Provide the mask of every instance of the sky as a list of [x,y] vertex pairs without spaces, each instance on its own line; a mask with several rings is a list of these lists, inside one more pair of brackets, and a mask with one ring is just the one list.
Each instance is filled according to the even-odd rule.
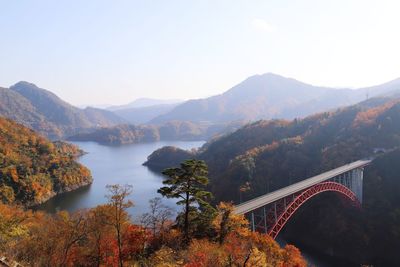
[[270,72],[293,78],[316,85],[354,88],[378,84],[400,77],[400,1],[378,0],[270,0],[117,0],[56,0],[20,0],[16,1],[0,0],[0,86],[8,87],[23,79],[53,92],[65,100],[76,105],[124,104],[140,97],[171,99],[184,99],[205,97],[221,93],[250,76]]

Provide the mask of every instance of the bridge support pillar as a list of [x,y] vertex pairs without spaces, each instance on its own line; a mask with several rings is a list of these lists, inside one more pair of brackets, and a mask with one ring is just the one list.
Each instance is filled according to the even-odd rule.
[[352,182],[350,187],[353,192],[355,193],[360,203],[362,203],[363,195],[363,175],[364,169],[362,168],[358,168],[352,171]]
[[357,197],[357,198],[361,204],[362,203],[363,187],[363,174],[364,168],[357,168],[345,173],[339,175],[331,179],[331,181],[339,183],[353,191]]

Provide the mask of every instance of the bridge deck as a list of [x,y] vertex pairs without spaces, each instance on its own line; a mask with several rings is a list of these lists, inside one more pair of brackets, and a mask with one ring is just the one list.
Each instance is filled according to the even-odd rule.
[[315,176],[275,191],[261,196],[236,206],[234,212],[237,214],[244,214],[278,200],[284,197],[289,196],[295,193],[303,190],[321,182],[325,181],[347,172],[355,169],[363,167],[370,164],[371,160],[360,160],[355,162],[354,162]]

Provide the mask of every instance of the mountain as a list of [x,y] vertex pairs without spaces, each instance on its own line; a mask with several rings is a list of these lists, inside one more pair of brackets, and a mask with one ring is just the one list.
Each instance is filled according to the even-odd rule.
[[26,82],[20,82],[8,88],[0,88],[0,115],[11,119],[21,123],[47,136],[52,139],[59,139],[79,132],[84,131],[101,126],[112,126],[125,121],[116,115],[109,111],[92,108],[80,109],[73,106],[62,100],[57,96],[51,92],[40,88],[33,84]]
[[400,78],[398,78],[383,84],[369,87],[367,87],[360,89],[364,94],[367,94],[371,96],[379,96],[377,95],[384,96],[395,97],[400,94]]
[[19,122],[24,124],[30,128],[35,129],[41,128],[51,136],[56,136],[60,133],[56,126],[46,120],[44,116],[37,111],[30,101],[18,93],[14,91],[7,88],[0,88],[0,115],[9,118],[13,119]]
[[143,124],[147,123],[153,119],[170,111],[183,101],[175,99],[165,100],[146,98],[140,98],[130,103],[125,105],[108,107],[107,110],[113,111],[117,115],[124,119],[128,122],[132,124]]
[[128,122],[134,124],[142,124],[147,123],[153,119],[157,117],[170,111],[178,105],[179,104],[160,104],[158,105],[142,107],[124,108],[123,108],[112,111],[117,115],[124,119]]
[[101,109],[106,109],[112,106],[111,104],[93,104],[95,105],[91,104],[81,104],[76,107],[83,109],[84,109],[88,107],[96,108]]
[[174,99],[162,99],[142,98],[141,98],[136,99],[136,100],[125,105],[115,106],[111,106],[106,109],[113,111],[127,109],[140,108],[164,105],[169,105],[178,104],[182,102],[182,100]]
[[[282,233],[284,239],[297,244],[301,244],[321,253],[326,253],[350,261],[354,266],[361,262],[372,264],[376,266],[397,266],[400,259],[397,249],[400,245],[400,201],[399,197],[400,187],[399,167],[400,157],[400,98],[390,97],[377,97],[354,105],[293,120],[263,120],[249,124],[230,134],[209,142],[197,151],[185,151],[168,147],[157,150],[150,155],[145,165],[157,171],[177,165],[183,158],[195,158],[205,160],[209,167],[210,188],[217,201],[223,200],[239,202],[244,201],[281,188],[320,173],[362,158],[375,158],[372,164],[365,172],[363,210],[357,210],[347,204],[335,194],[321,194],[299,209]],[[240,192],[240,186],[249,183],[249,191]],[[376,154],[376,151],[387,151],[383,154]]]
[[0,202],[17,204],[21,204],[29,206],[39,204],[60,193],[74,190],[82,186],[88,185],[93,181],[89,170],[85,167],[76,161],[77,157],[82,154],[78,147],[62,142],[52,142],[22,125],[5,118],[0,118]]
[[215,96],[203,99],[192,100],[182,103],[167,113],[154,118],[150,123],[162,123],[171,120],[181,120],[197,122],[225,122],[235,120],[245,120],[252,121],[260,119],[266,119],[277,118],[290,119],[302,117],[335,108],[357,103],[365,99],[368,93],[371,97],[391,92],[395,90],[400,90],[400,79],[381,85],[356,90],[346,89],[340,89],[314,86],[289,78],[287,78],[271,73],[260,75],[256,75],[249,78],[220,95]]
[[90,123],[96,127],[112,126],[117,124],[120,123],[125,122],[125,120],[119,116],[114,114],[114,113],[103,109],[90,107],[86,107],[83,111],[84,115]]
[[[232,133],[210,141],[193,156],[204,160],[208,163],[212,177],[214,191],[218,197],[220,192],[224,192],[224,198],[238,200],[238,187],[250,179],[257,184],[251,194],[254,196],[266,193],[266,188],[271,191],[313,175],[327,169],[342,165],[350,161],[369,156],[373,153],[375,148],[382,148],[389,149],[400,145],[400,98],[374,98],[359,104],[328,112],[320,113],[302,119],[288,120],[263,120],[249,124]],[[157,152],[157,166],[161,166],[162,160],[161,153]],[[254,174],[246,174],[246,168],[254,169]],[[279,180],[282,176],[291,177],[291,180]],[[146,164],[151,167],[152,163],[152,155]],[[171,156],[166,153],[164,157],[170,161]],[[269,173],[265,169],[271,168]]]

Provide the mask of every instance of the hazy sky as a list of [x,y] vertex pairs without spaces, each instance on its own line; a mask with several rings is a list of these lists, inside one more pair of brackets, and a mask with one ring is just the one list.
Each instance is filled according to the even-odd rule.
[[291,77],[317,85],[358,87],[376,84],[400,77],[400,1],[370,0],[298,0],[242,0],[180,0],[105,1],[95,0],[42,0],[16,1],[0,0],[0,86],[7,87],[21,80],[29,81],[54,92],[67,101],[79,105],[84,104],[125,103],[139,97],[172,98],[197,98],[221,93],[251,75],[272,72]]

